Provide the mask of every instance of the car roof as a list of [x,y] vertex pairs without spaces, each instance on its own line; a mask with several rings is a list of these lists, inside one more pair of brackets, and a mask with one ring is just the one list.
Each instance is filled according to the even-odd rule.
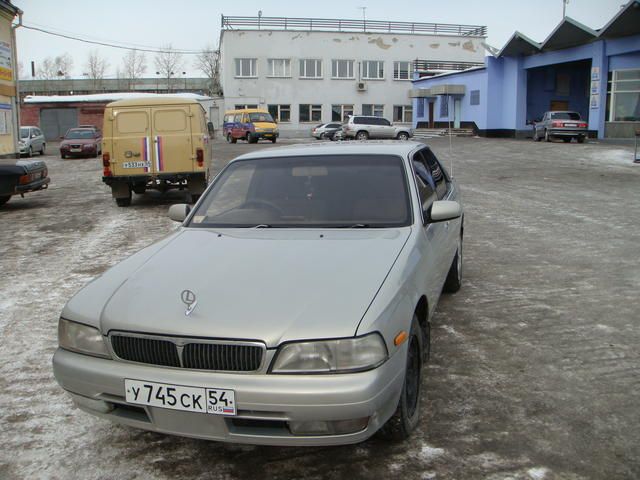
[[244,154],[234,159],[233,161],[263,158],[290,157],[313,155],[356,155],[360,154],[379,155],[395,155],[406,156],[417,148],[426,146],[424,143],[412,141],[384,140],[375,141],[368,140],[366,141],[330,142],[307,144],[301,144],[265,149]]

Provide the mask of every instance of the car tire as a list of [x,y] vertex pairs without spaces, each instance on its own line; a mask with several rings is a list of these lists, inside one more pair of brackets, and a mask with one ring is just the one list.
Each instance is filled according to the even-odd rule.
[[408,133],[404,132],[400,132],[399,134],[398,132],[397,138],[398,140],[405,141],[409,139],[409,137]]
[[416,314],[414,313],[411,325],[411,329],[408,340],[405,376],[399,401],[395,412],[380,430],[381,435],[392,440],[403,440],[408,438],[420,421],[420,404],[422,389],[421,383],[422,378],[424,339]]
[[272,138],[271,141],[274,145],[275,144],[277,140],[276,138]]
[[548,130],[545,130],[544,138],[546,142],[551,142],[552,140],[550,135],[549,134]]
[[459,237],[456,252],[445,281],[443,289],[444,293],[454,293],[460,290],[462,283],[462,273],[463,251],[463,237],[462,233]]
[[355,139],[358,140],[366,140],[370,137],[369,136],[368,132],[364,131],[358,131],[356,134]]
[[237,139],[232,137],[231,133],[230,133],[228,134],[227,135],[227,142],[233,144],[235,144],[237,141]]
[[65,154],[61,153],[61,157],[62,159],[66,159],[67,157]]
[[116,198],[116,202],[117,206],[122,207],[127,207],[131,205],[131,197],[129,196],[130,197]]
[[1,206],[7,203],[11,197],[11,195],[7,195],[5,196],[0,196],[0,206]]
[[570,138],[572,137],[567,137],[569,138],[563,138],[563,142],[566,143],[570,143],[572,139]]
[[33,151],[32,146],[29,146],[29,148],[27,152],[27,157],[32,157],[33,155]]
[[534,128],[533,136],[533,140],[534,142],[538,142],[540,141],[540,137],[538,137],[537,133],[537,129]]
[[40,151],[40,155],[42,156],[46,155],[46,145],[44,142]]
[[585,142],[585,137],[583,136],[579,136],[581,137],[577,137],[577,142],[582,144],[583,143]]

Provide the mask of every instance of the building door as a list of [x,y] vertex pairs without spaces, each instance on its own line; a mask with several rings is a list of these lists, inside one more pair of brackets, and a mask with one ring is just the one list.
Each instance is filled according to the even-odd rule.
[[570,108],[569,107],[568,101],[551,100],[550,105],[550,111],[566,111]]
[[40,110],[40,127],[47,141],[55,141],[59,140],[61,136],[64,136],[68,129],[71,128],[77,127],[78,123],[78,113],[76,108],[48,108]]
[[461,106],[461,99],[457,97],[455,98],[454,99],[454,128],[458,129],[459,127],[460,129]]
[[434,103],[436,102],[430,101],[428,103],[428,128],[434,128]]

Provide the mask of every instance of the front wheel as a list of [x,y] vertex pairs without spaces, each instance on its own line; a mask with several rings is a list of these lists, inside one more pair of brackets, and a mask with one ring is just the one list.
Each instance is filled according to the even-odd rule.
[[46,144],[44,143],[43,142],[42,149],[40,151],[40,155],[43,156],[45,155],[46,148]]
[[545,130],[544,138],[546,142],[551,142],[551,136],[549,134],[548,130]]
[[397,138],[398,140],[405,141],[409,139],[409,135],[405,132],[400,132],[399,134],[398,132]]
[[424,353],[423,335],[421,332],[417,316],[414,313],[408,343],[405,376],[400,397],[396,411],[393,415],[381,429],[382,435],[394,440],[403,440],[408,438],[419,422],[420,416],[420,402],[422,391],[422,368]]
[[30,146],[27,153],[27,157],[32,157],[33,155],[33,148]]
[[275,137],[271,139],[271,142],[275,144],[277,139]]
[[369,136],[368,132],[364,131],[358,131],[356,135],[356,140],[366,140],[370,137]]
[[8,202],[11,197],[11,195],[6,195],[8,196],[0,196],[0,206],[3,205]]
[[228,143],[235,144],[237,141],[237,139],[233,138],[234,137],[230,134],[232,133],[228,133],[226,138]]

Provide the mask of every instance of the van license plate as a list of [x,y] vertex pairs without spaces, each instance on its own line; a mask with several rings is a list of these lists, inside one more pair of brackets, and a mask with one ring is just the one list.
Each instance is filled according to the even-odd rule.
[[128,403],[171,409],[192,412],[232,416],[236,415],[235,393],[233,390],[165,384],[139,380],[125,379],[125,396]]
[[122,166],[124,167],[122,168],[149,168],[150,166],[150,162],[138,161],[136,162],[123,162]]

